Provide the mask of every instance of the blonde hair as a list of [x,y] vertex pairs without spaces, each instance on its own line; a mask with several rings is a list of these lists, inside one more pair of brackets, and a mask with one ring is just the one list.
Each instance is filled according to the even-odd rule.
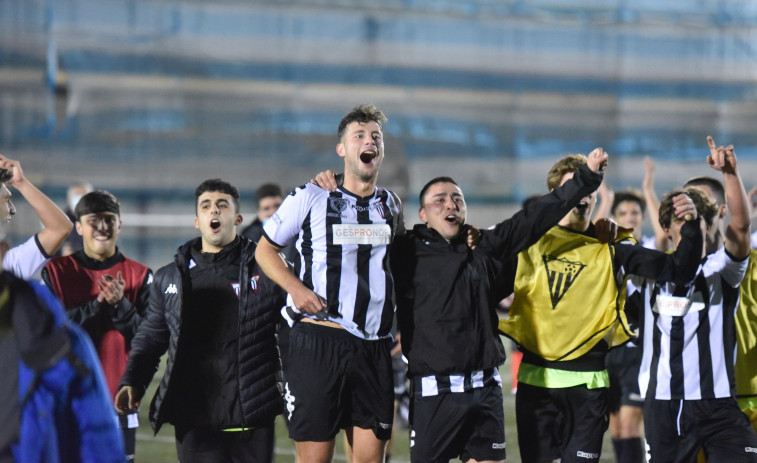
[[565,174],[577,171],[581,165],[587,164],[588,160],[586,156],[581,154],[569,154],[555,163],[547,174],[547,184],[549,191],[559,186]]

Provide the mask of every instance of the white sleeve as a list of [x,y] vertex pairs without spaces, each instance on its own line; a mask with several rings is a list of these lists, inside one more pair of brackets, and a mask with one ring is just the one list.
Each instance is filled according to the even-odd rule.
[[28,280],[35,278],[37,274],[49,259],[45,254],[38,243],[35,234],[25,242],[8,250],[3,259],[3,269],[12,272],[19,278]]
[[724,267],[721,274],[723,280],[733,287],[738,287],[741,283],[746,273],[749,261],[749,257],[740,261],[735,261],[729,256],[724,247],[723,247],[712,255],[722,256],[724,263]]
[[318,186],[308,184],[296,188],[293,193],[286,197],[279,208],[264,225],[263,229],[265,237],[277,247],[284,247],[291,243],[294,238],[298,236],[305,218],[312,205],[314,198],[319,194],[326,194],[325,190],[320,189]]

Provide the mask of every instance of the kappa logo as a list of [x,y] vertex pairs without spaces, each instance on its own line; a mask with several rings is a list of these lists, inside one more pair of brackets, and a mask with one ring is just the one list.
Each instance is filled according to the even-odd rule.
[[178,292],[178,290],[176,284],[171,283],[166,289],[165,292],[165,294],[177,294]]
[[295,397],[290,391],[288,382],[285,382],[285,396],[284,396],[286,403],[286,409],[289,413],[287,419],[291,421],[293,412],[295,409],[294,401],[295,403]]
[[585,266],[585,265],[579,262],[572,262],[562,258],[557,258],[547,255],[542,255],[543,260],[547,274],[551,299],[553,310],[564,295],[577,278]]

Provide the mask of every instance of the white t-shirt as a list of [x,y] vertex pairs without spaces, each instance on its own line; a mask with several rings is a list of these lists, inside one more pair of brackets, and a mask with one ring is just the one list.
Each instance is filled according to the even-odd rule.
[[27,280],[34,278],[50,258],[45,252],[42,246],[39,242],[36,233],[25,242],[8,250],[3,259],[3,269],[14,273],[17,277]]

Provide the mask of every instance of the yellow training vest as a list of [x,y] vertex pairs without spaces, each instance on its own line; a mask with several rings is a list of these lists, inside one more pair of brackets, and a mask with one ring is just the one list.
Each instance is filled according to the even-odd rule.
[[757,250],[751,250],[746,274],[740,285],[740,302],[735,316],[737,347],[735,369],[736,391],[738,397],[757,395]]
[[499,321],[499,329],[529,351],[551,361],[563,361],[575,359],[586,353],[603,338],[612,346],[619,345],[629,340],[626,317],[619,302],[618,286],[613,271],[611,246],[600,242],[595,238],[554,226],[538,242],[519,254],[514,287],[515,297],[509,312],[509,319]]

